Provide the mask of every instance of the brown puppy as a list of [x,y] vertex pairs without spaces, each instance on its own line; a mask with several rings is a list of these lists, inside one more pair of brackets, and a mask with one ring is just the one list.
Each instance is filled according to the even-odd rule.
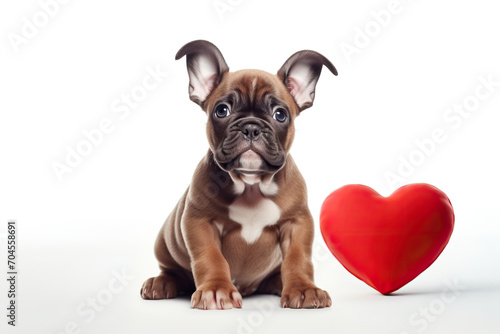
[[243,70],[231,73],[219,49],[209,42],[199,40],[187,44],[178,51],[176,59],[187,57],[190,99],[199,104],[208,116],[207,133],[210,148],[197,167],[190,185],[160,231],[154,247],[161,271],[159,276],[148,279],[141,288],[141,296],[145,299],[173,298],[180,294],[192,294],[191,301],[192,308],[209,309],[228,309],[242,306],[242,296],[254,293],[268,293],[281,295],[281,307],[300,308],[319,308],[331,306],[331,300],[327,292],[315,287],[311,257],[314,228],[307,202],[306,185],[289,152],[294,136],[294,118],[313,103],[315,90],[323,65],[337,76],[337,71],[328,59],[313,51],[300,51],[291,56],[275,75],[257,70]]

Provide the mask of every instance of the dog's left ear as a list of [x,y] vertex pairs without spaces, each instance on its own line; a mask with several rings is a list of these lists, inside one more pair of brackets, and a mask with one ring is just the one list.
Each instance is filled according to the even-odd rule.
[[228,72],[229,69],[219,49],[213,44],[207,41],[201,40],[196,40],[184,45],[176,54],[175,59],[177,60],[186,55],[187,63],[187,67],[189,78],[189,94],[191,100],[203,107],[203,103],[215,87],[219,84],[224,73]]
[[308,50],[304,50],[293,54],[283,65],[277,73],[278,76],[283,82],[294,99],[300,110],[301,111],[312,106],[315,95],[315,88],[321,72],[323,65],[327,67],[334,75],[339,75],[333,64],[324,56],[314,51]]

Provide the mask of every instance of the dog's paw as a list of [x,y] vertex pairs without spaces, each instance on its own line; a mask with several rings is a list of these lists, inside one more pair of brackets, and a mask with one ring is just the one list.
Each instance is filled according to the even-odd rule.
[[147,300],[162,299],[168,299],[177,297],[177,288],[175,280],[167,274],[160,274],[159,276],[150,278],[144,282],[140,293],[142,298]]
[[326,291],[320,289],[313,285],[309,286],[305,286],[298,286],[289,288],[285,288],[282,293],[281,302],[281,306],[284,308],[320,308],[329,307],[333,304],[329,295]]
[[220,283],[210,284],[201,285],[193,294],[191,300],[191,307],[206,310],[213,310],[217,309],[221,310],[225,309],[240,308],[242,307],[242,297],[234,285],[230,283],[223,284]]

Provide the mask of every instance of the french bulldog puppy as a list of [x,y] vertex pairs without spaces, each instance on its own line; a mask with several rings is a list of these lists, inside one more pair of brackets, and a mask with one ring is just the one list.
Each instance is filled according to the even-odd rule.
[[190,99],[201,106],[207,116],[206,132],[210,148],[197,167],[190,185],[159,232],[155,245],[155,253],[161,271],[159,275],[145,280],[140,295],[145,299],[157,299],[174,298],[179,295],[191,294],[191,307],[202,309],[228,309],[242,307],[242,297],[253,293],[276,294],[281,296],[281,306],[285,308],[320,308],[332,306],[329,294],[314,284],[311,258],[314,228],[313,219],[308,207],[305,182],[289,152],[294,136],[294,120],[303,110],[312,106],[315,95],[315,88],[323,66],[337,76],[337,70],[329,60],[317,52],[307,50],[294,53],[274,75],[260,70],[242,70],[231,73],[219,49],[209,41],[197,40],[184,45],[177,53],[176,60],[186,56]]

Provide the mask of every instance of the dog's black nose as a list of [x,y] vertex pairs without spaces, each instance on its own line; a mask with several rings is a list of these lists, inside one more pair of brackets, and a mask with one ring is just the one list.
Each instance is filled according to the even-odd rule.
[[253,141],[257,140],[261,132],[261,127],[258,125],[254,123],[248,123],[243,126],[242,131],[242,132],[247,140]]

